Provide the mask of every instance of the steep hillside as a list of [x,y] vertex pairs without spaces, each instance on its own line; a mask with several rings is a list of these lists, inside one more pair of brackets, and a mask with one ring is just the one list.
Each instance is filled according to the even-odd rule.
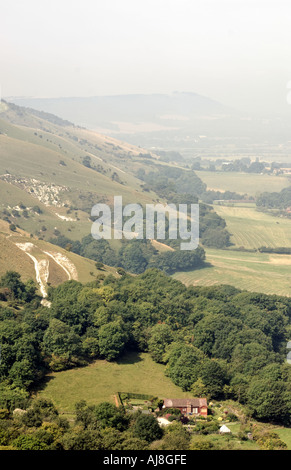
[[76,126],[55,116],[1,102],[0,107],[0,206],[1,218],[17,225],[28,232],[48,240],[56,231],[68,236],[75,241],[90,233],[91,223],[89,219],[92,206],[99,202],[113,202],[113,195],[121,195],[125,204],[135,202],[143,204],[155,201],[158,197],[154,192],[143,190],[143,183],[135,175],[139,169],[146,169],[151,159],[155,161],[157,157],[149,154],[141,149]]
[[111,273],[116,276],[116,270],[112,267],[97,269],[94,262],[48,242],[53,237],[60,235],[66,236],[72,240],[79,240],[90,234],[92,222],[90,216],[92,206],[100,201],[111,203],[114,195],[122,195],[124,203],[135,202],[144,203],[153,202],[157,197],[155,193],[143,190],[141,181],[133,175],[140,168],[144,169],[149,158],[156,159],[143,150],[76,126],[53,115],[0,102],[0,276],[9,269],[20,272],[24,279],[33,278],[38,284],[40,294],[45,298],[48,285],[57,285],[67,280],[72,279],[88,282],[100,274]]
[[7,222],[0,220],[0,277],[8,270],[20,272],[23,280],[34,279],[38,286],[39,293],[45,299],[49,285],[56,286],[68,280],[76,280],[82,282],[89,282],[94,279],[100,274],[111,274],[119,277],[114,268],[104,266],[101,270],[97,269],[94,261],[85,258],[42,240],[29,236],[29,234],[22,230],[11,231]]
[[53,204],[75,202],[76,197],[83,198],[91,196],[95,201],[106,196],[109,201],[115,193],[122,195],[126,201],[131,202],[137,199],[141,202],[151,201],[155,195],[143,193],[140,182],[134,175],[134,171],[146,165],[144,156],[146,152],[136,147],[115,140],[73,125],[56,117],[50,116],[50,120],[45,119],[47,114],[39,113],[41,117],[33,115],[33,111],[10,104],[2,102],[0,111],[0,175],[10,175],[10,181],[19,184],[17,178],[24,179],[23,185],[30,186],[30,191],[40,184],[48,183],[52,186],[57,186],[57,194]]
[[[155,266],[168,272],[183,268],[195,268],[203,262],[204,256],[203,249],[187,256],[178,249],[179,241],[165,240],[166,245],[173,241],[172,250],[165,251],[165,244],[136,243],[125,240],[113,240],[108,244],[92,243],[91,230],[92,225],[91,210],[94,205],[101,202],[112,205],[114,196],[122,196],[124,204],[135,203],[143,205],[157,201],[188,204],[197,202],[207,188],[193,170],[162,161],[159,157],[148,151],[80,127],[53,115],[28,108],[22,108],[10,103],[0,102],[0,219],[9,224],[9,241],[14,240],[13,250],[31,267],[22,269],[20,261],[14,264],[20,271],[33,272],[43,293],[48,283],[55,284],[75,277],[68,270],[68,261],[64,264],[57,262],[57,258],[81,255],[91,260],[81,270],[86,280],[90,280],[90,272],[94,272],[94,261],[110,266],[118,266],[134,274],[142,272],[148,267]],[[217,216],[211,207],[200,204],[200,238],[202,244],[217,243],[221,246],[226,246],[229,237],[223,219]],[[15,237],[21,230],[26,232],[19,241]],[[49,247],[41,247],[40,242],[50,242]],[[63,250],[57,257],[52,255],[58,249]]]

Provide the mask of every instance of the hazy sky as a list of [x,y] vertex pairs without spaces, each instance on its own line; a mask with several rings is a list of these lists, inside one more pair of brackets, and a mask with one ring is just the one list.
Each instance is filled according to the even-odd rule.
[[45,97],[105,95],[131,93],[170,93],[174,91],[196,92],[243,109],[250,107],[270,111],[291,109],[287,102],[287,84],[291,79],[291,1],[275,0],[84,0],[0,0],[1,25],[0,30],[0,82],[3,96],[38,96]]

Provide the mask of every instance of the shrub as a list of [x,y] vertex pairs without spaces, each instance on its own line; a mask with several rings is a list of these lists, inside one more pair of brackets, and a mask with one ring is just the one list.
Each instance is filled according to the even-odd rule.
[[5,420],[9,418],[9,414],[10,414],[8,409],[6,408],[2,408],[4,409],[0,409],[0,420]]

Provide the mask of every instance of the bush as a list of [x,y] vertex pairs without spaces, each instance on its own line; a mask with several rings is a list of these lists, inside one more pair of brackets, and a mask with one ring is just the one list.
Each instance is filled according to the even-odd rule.
[[6,408],[2,408],[4,409],[0,409],[0,420],[4,420],[8,419],[10,414],[8,409]]
[[168,421],[172,422],[173,421],[177,420],[178,419],[177,416],[173,415],[172,415],[168,417]]
[[205,435],[215,433],[219,430],[219,425],[215,422],[202,422],[197,424],[196,424],[193,430],[196,433]]
[[104,266],[105,265],[101,262],[96,262],[95,265],[96,269],[99,270],[103,270]]
[[193,437],[190,444],[190,450],[205,450],[207,451],[212,450],[216,450],[220,448],[218,447],[216,447],[214,443],[204,438],[198,437]]
[[228,420],[231,421],[238,421],[238,417],[233,413],[228,413],[227,416]]
[[287,449],[287,445],[282,441],[277,433],[268,431],[256,431],[253,436],[255,440],[262,450],[282,450]]

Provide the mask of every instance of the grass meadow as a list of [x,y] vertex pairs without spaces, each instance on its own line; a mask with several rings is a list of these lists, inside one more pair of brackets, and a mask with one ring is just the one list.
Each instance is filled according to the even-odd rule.
[[43,389],[37,392],[35,396],[51,399],[60,410],[61,412],[70,414],[74,413],[74,407],[75,403],[81,400],[85,400],[89,404],[97,404],[104,401],[108,401],[115,404],[115,397],[116,392],[127,392],[147,394],[164,398],[168,397],[179,398],[192,396],[191,394],[183,392],[180,388],[174,385],[170,378],[166,377],[164,373],[165,366],[155,363],[148,354],[132,352],[127,354],[119,359],[115,362],[109,362],[102,360],[96,360],[89,366],[48,374],[46,381],[43,385]]

